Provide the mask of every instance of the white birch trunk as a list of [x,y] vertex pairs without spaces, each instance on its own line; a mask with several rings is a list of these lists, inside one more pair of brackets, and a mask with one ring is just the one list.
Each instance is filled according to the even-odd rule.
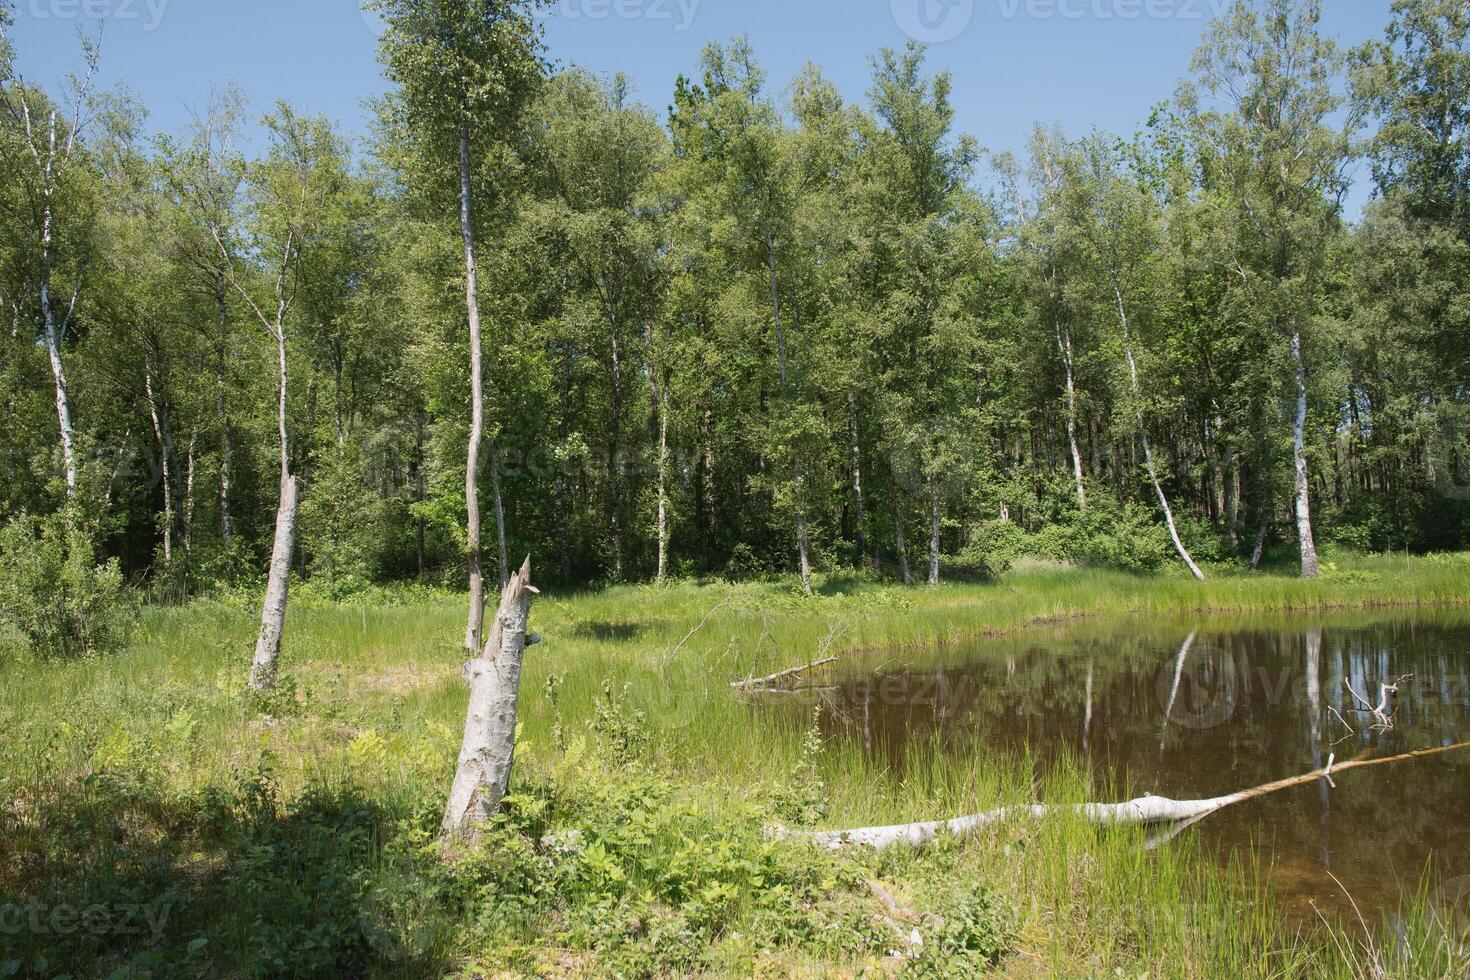
[[616,582],[622,581],[624,573],[623,559],[622,490],[621,430],[622,402],[621,348],[618,335],[617,320],[615,316],[609,324],[611,363],[612,408],[609,462],[609,477],[611,489],[610,523],[613,554],[612,579]]
[[[231,503],[231,473],[233,462],[233,445],[225,399],[226,375],[225,360],[229,337],[229,318],[228,305],[221,285],[216,297],[220,322],[220,337],[215,394],[215,407],[220,429],[221,449],[219,473],[220,528],[222,542],[227,553],[231,549],[233,526]],[[233,561],[231,567],[233,576]]]
[[299,489],[296,477],[287,476],[281,485],[281,497],[276,518],[275,535],[261,622],[249,682],[251,689],[262,692],[274,689],[277,680],[282,637],[287,606],[290,568],[293,553]]
[[[190,570],[193,542],[193,528],[195,512],[195,489],[197,428],[191,428],[186,459],[185,476],[181,515],[181,542],[183,550],[186,580]],[[185,585],[185,596],[187,599],[187,579]]]
[[163,526],[163,555],[166,573],[171,574],[173,569],[173,555],[172,551],[175,522],[175,508],[173,496],[172,451],[171,437],[160,411],[152,380],[151,369],[145,372],[145,390],[152,425],[160,451],[162,486],[164,501]]
[[483,655],[470,662],[466,670],[470,683],[470,695],[462,746],[441,830],[446,836],[455,837],[470,833],[495,813],[509,788],[514,755],[521,673],[533,596],[538,592],[530,585],[530,558],[506,586]]
[[469,609],[464,643],[467,650],[478,653],[481,646],[485,603],[481,543],[481,523],[478,480],[485,425],[481,323],[478,305],[477,273],[472,215],[470,150],[467,126],[462,123],[459,131],[460,213],[466,277],[466,300],[470,349],[472,417],[467,451],[466,488],[467,519],[466,540],[469,580]]
[[851,447],[852,482],[855,505],[855,523],[857,550],[860,563],[865,561],[866,551],[865,522],[861,467],[860,435],[855,392],[849,391],[848,398]]
[[1301,555],[1301,576],[1305,579],[1314,579],[1320,575],[1320,566],[1315,544],[1310,507],[1310,487],[1308,466],[1305,454],[1305,431],[1308,407],[1305,368],[1302,353],[1302,344],[1299,330],[1293,330],[1290,342],[1297,392],[1297,399],[1293,431],[1295,482],[1295,508]]
[[928,585],[936,588],[940,583],[940,555],[942,540],[942,505],[938,478],[931,479],[931,531]]
[[658,468],[657,477],[657,581],[662,582],[666,579],[668,568],[669,533],[667,483],[668,473],[668,456],[669,402],[667,378],[664,383],[657,385],[659,412]]
[[[794,438],[791,444],[793,490],[796,496],[795,505],[795,517],[798,545],[800,572],[804,592],[808,595],[812,594],[810,546],[803,489],[800,453]],[[788,393],[787,359],[784,326],[781,310],[777,269],[773,238],[768,227],[766,234],[770,298],[777,343],[778,368],[782,397],[786,397]]]
[[1269,525],[1269,506],[1263,512],[1258,528],[1250,565],[1252,571],[1257,571],[1263,558],[1265,540]]
[[249,682],[252,689],[261,692],[272,690],[276,683],[288,597],[290,568],[294,550],[296,521],[299,501],[299,482],[290,472],[287,419],[288,363],[284,329],[285,307],[284,292],[278,297],[276,335],[278,360],[278,387],[277,418],[280,447],[280,496],[276,518],[274,542],[260,627]]
[[1064,330],[1059,317],[1054,322],[1057,343],[1063,361],[1067,402],[1066,426],[1079,506],[1082,510],[1086,510],[1087,505],[1084,481],[1084,470],[1077,437],[1077,403],[1074,373],[1074,366],[1070,330]]
[[1201,582],[1206,581],[1206,576],[1194,560],[1181,539],[1173,513],[1157,472],[1143,415],[1140,381],[1131,341],[1131,331],[1126,307],[1119,284],[1115,279],[1113,284],[1122,331],[1125,356],[1130,378],[1137,420],[1148,472],[1164,514],[1171,539],[1179,555],[1194,577]]

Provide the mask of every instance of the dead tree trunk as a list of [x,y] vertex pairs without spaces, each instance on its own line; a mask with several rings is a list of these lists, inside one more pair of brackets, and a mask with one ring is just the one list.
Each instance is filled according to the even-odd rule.
[[276,519],[274,542],[261,621],[250,678],[250,687],[257,692],[269,691],[275,687],[288,599],[290,566],[293,557],[300,484],[290,471],[287,420],[287,394],[288,374],[287,351],[284,331],[285,305],[284,293],[279,289],[276,332],[278,360],[278,388],[277,417],[280,452],[280,497]]
[[441,830],[448,837],[469,835],[493,815],[508,791],[514,756],[521,674],[532,602],[537,590],[530,585],[531,569],[529,558],[506,585],[484,652],[465,668],[470,684],[470,696],[461,751]]
[[1411,761],[1469,749],[1470,742],[1436,747],[1380,759],[1359,759],[1327,766],[1299,776],[1292,777],[1224,796],[1201,800],[1177,801],[1155,796],[1147,796],[1122,804],[1047,805],[1037,804],[1004,807],[984,813],[950,820],[836,831],[792,833],[793,837],[804,838],[820,846],[836,849],[854,845],[865,845],[879,850],[902,844],[922,846],[943,835],[965,835],[995,824],[1023,817],[1040,818],[1056,815],[1069,814],[1093,823],[1108,825],[1132,824],[1155,825],[1197,821],[1227,807],[1321,780],[1354,769]]
[[485,603],[481,543],[481,522],[478,479],[485,426],[482,337],[478,301],[477,274],[472,212],[470,149],[467,125],[462,123],[459,130],[460,212],[466,279],[466,303],[469,328],[472,416],[467,451],[466,487],[467,521],[467,539],[466,544],[469,578],[469,606],[464,648],[477,653],[481,646]]
[[1308,406],[1306,380],[1300,331],[1293,329],[1290,342],[1297,392],[1293,434],[1295,481],[1295,506],[1301,557],[1301,576],[1305,579],[1315,579],[1321,574],[1314,536],[1310,508],[1310,482],[1305,450],[1305,432]]
[[299,490],[297,478],[289,475],[282,484],[276,522],[274,543],[262,616],[249,682],[252,689],[259,693],[275,688],[288,597],[289,575],[293,551]]

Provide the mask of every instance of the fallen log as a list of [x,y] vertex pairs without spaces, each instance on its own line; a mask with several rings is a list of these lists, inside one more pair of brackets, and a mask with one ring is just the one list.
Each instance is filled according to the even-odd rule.
[[942,835],[963,836],[988,826],[1023,817],[1038,818],[1062,814],[1076,815],[1096,824],[1131,824],[1152,825],[1196,822],[1222,809],[1356,769],[1421,759],[1470,748],[1470,741],[1454,745],[1425,749],[1385,758],[1352,760],[1231,794],[1204,800],[1178,801],[1155,796],[1146,796],[1123,804],[1101,804],[1055,805],[1041,804],[1008,806],[985,813],[948,820],[846,830],[814,832],[781,831],[780,836],[804,838],[820,846],[835,849],[858,845],[881,849],[904,843],[919,847]]
[[840,658],[834,656],[818,660],[802,666],[780,671],[762,678],[755,678],[739,681],[731,682],[731,688],[738,691],[761,690],[774,687],[783,681],[800,676],[824,666],[837,662]]

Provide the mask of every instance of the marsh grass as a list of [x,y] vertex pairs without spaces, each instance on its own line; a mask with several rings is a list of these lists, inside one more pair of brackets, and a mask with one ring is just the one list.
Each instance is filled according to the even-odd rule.
[[[1464,975],[1463,926],[1426,888],[1393,921],[1292,927],[1248,855],[1221,861],[1189,835],[1149,852],[1142,829],[1100,829],[1069,819],[1003,826],[915,853],[820,855],[794,844],[771,849],[761,832],[768,824],[869,825],[975,812],[1009,803],[1123,798],[1134,788],[1104,785],[1082,757],[1040,762],[981,742],[934,752],[911,741],[900,764],[884,763],[851,738],[820,739],[804,712],[766,712],[730,690],[730,681],[809,661],[818,650],[841,652],[843,672],[869,672],[892,659],[942,659],[961,640],[1087,618],[1455,604],[1470,598],[1470,557],[1339,559],[1322,581],[1219,573],[1204,587],[1176,574],[1148,577],[1047,565],[1024,565],[998,580],[913,591],[865,577],[829,577],[807,598],[785,581],[624,586],[541,598],[532,616],[545,641],[527,660],[516,784],[506,819],[478,852],[445,856],[431,841],[463,723],[461,596],[415,590],[362,602],[298,601],[288,621],[283,691],[264,702],[246,695],[243,683],[257,612],[245,597],[148,612],[124,654],[64,663],[14,658],[0,666],[0,905],[38,908],[172,904],[167,928],[157,937],[28,929],[0,934],[0,975],[296,975],[681,974],[850,974],[877,967],[895,942],[862,882],[880,879],[938,935],[962,922],[957,948],[908,967],[941,975],[992,965],[1012,975],[1257,976]],[[558,858],[536,842],[571,827],[603,846]],[[1008,951],[995,962],[972,952],[995,942]]]

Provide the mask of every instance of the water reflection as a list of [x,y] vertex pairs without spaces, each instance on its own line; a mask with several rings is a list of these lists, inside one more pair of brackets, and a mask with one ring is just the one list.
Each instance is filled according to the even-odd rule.
[[[1407,619],[1302,621],[1095,627],[981,643],[933,662],[854,677],[808,694],[829,704],[823,716],[830,737],[855,739],[900,779],[909,744],[958,753],[980,744],[1029,749],[1044,764],[1062,752],[1083,753],[1093,762],[1100,790],[1193,799],[1236,791],[1365,755],[1384,756],[1470,740],[1470,624],[1464,615]],[[1288,901],[1304,915],[1316,907],[1348,910],[1347,900],[1328,872],[1340,879],[1365,911],[1390,909],[1403,888],[1415,887],[1431,858],[1442,880],[1470,874],[1470,752],[1345,773],[1336,787],[1324,780],[1215,814],[1194,830],[1225,853],[1259,848]],[[1392,726],[1384,727],[1363,706],[1377,706],[1380,689],[1407,675],[1391,700]],[[788,700],[769,711],[805,710]]]

